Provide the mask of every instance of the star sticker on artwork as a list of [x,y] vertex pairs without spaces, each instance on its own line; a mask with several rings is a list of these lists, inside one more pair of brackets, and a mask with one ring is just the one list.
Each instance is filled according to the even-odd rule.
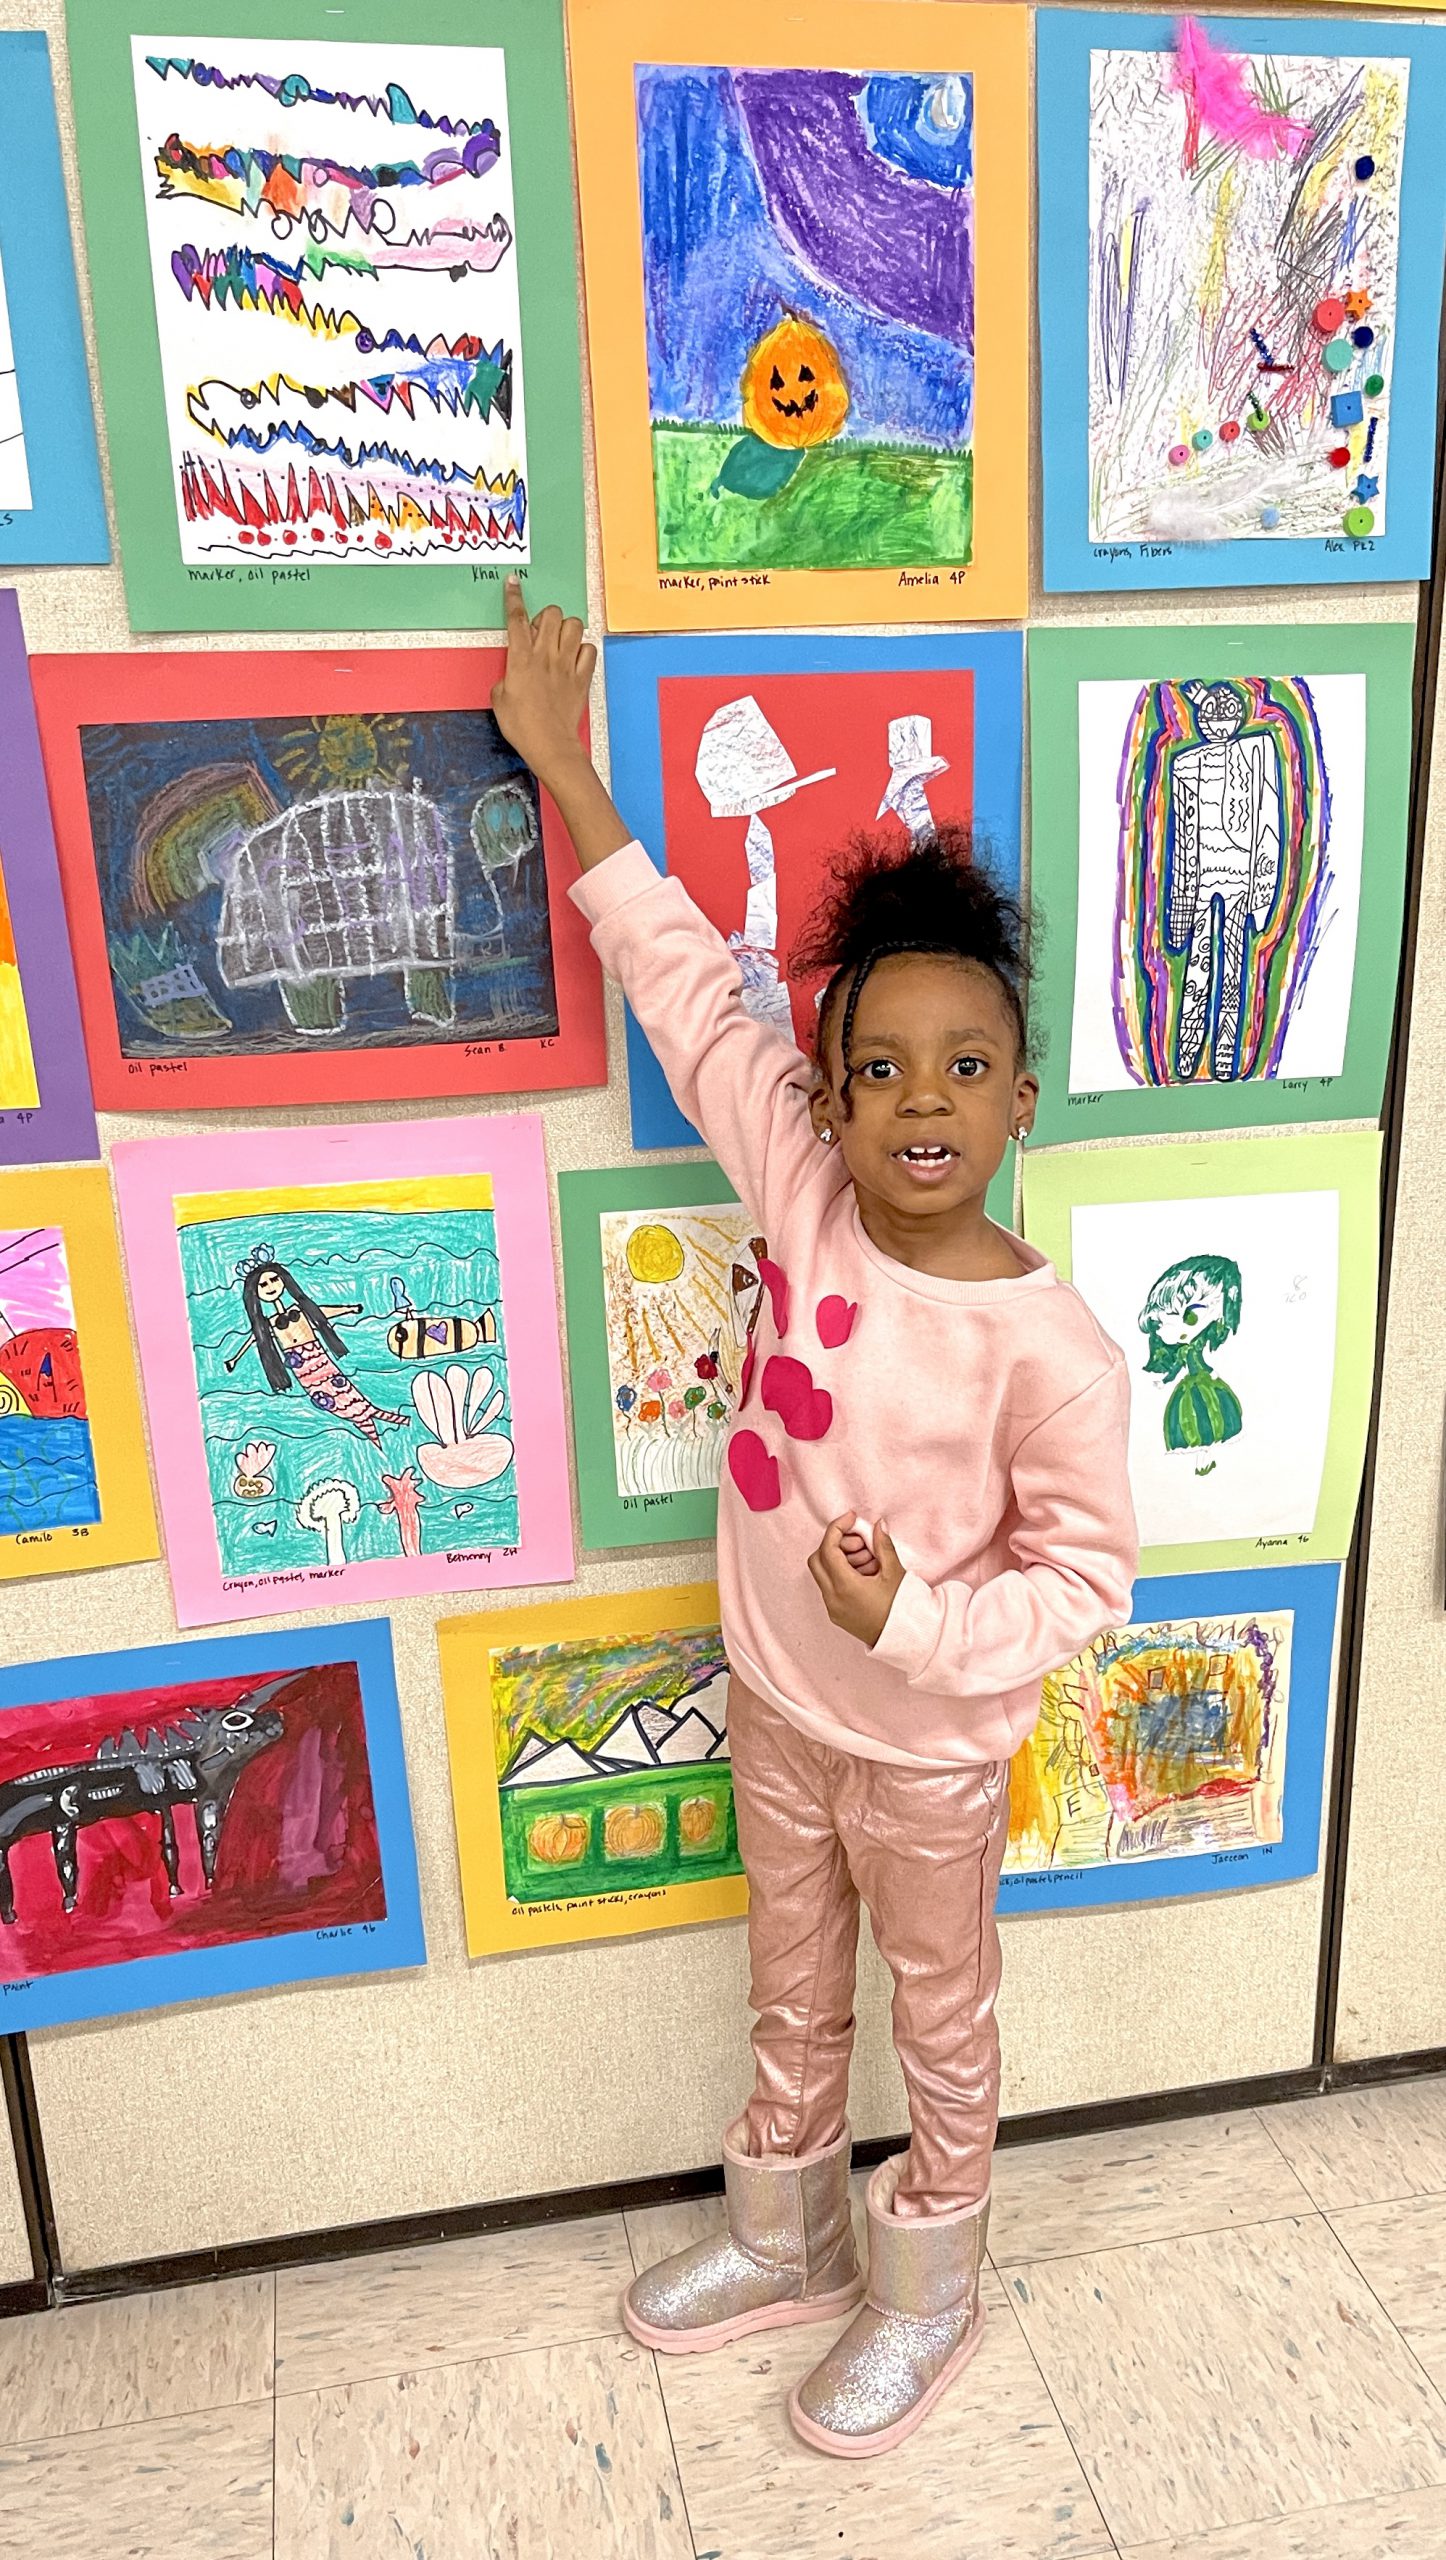
[[1379,489],[1379,477],[1362,473],[1354,485],[1354,495],[1358,501],[1363,503],[1375,498]]

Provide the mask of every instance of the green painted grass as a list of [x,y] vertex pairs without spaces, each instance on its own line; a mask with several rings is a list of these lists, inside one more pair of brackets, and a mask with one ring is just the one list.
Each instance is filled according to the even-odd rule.
[[[730,1776],[726,1768],[701,1764],[552,1786],[525,1786],[500,1789],[505,1880],[509,1898],[520,1903],[533,1903],[675,1885],[741,1873]],[[663,1836],[654,1855],[609,1855],[604,1837],[607,1810],[616,1806],[656,1807],[663,1818]],[[528,1842],[537,1819],[554,1814],[582,1816],[589,1828],[584,1855],[564,1864],[536,1858]],[[716,1807],[713,1829],[705,1843],[691,1847],[683,1841],[678,1813],[685,1800],[707,1797]]]
[[710,491],[726,455],[739,438],[740,428],[662,424],[651,430],[660,569],[966,566],[972,552],[972,454],[842,440],[807,452],[785,487],[766,499]]

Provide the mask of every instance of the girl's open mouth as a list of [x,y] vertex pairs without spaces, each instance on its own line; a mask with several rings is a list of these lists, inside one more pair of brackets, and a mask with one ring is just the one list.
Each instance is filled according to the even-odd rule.
[[917,1143],[895,1153],[895,1158],[915,1181],[939,1180],[946,1176],[958,1159],[956,1150],[941,1143]]

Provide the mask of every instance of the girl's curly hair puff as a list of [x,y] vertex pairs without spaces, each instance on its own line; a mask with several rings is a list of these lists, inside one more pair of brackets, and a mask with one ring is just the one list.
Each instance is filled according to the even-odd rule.
[[819,1010],[818,1042],[821,1055],[845,984],[841,1033],[845,1102],[853,1073],[849,1049],[859,997],[874,967],[884,958],[907,953],[953,956],[988,970],[999,984],[1015,1021],[1021,1057],[1027,1046],[1027,997],[1031,974],[1029,919],[1019,902],[998,886],[986,866],[974,859],[968,829],[946,824],[930,837],[900,847],[896,838],[856,834],[831,866],[823,892],[793,952],[789,968],[796,978],[827,980]]

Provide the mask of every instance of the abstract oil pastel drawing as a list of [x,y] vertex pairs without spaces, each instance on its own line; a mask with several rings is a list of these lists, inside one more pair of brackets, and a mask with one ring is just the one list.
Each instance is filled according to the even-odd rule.
[[324,1049],[551,1038],[559,1027],[537,786],[484,711],[357,711],[302,716],[107,722],[80,726],[80,747],[121,1052],[126,1060],[240,1057]]
[[1331,793],[1319,722],[1308,681],[1280,677],[1152,684],[1140,690],[1124,745],[1119,778],[1119,879],[1115,926],[1115,1024],[1120,1053],[1132,1082],[1158,1085],[1275,1075],[1330,914]]
[[467,555],[518,562],[528,558],[528,491],[509,113],[502,49],[135,36],[131,48],[156,313],[182,558],[188,565],[262,558],[381,563]]
[[0,1232],[0,1537],[17,1537],[33,1531],[81,1528],[101,1520],[100,1496],[64,1235],[58,1228]]
[[969,562],[973,551],[974,261],[973,82],[969,74],[638,64],[635,77],[658,566],[858,567]]
[[749,1212],[736,1202],[673,1208],[605,1211],[599,1218],[617,1492],[623,1496],[655,1496],[717,1487],[722,1453],[762,1295],[757,1258],[764,1248]]
[[1401,190],[1410,61],[1403,57],[1256,53],[1238,59],[1241,113],[1233,131],[1214,109],[1220,58],[1208,49],[1094,49],[1089,60],[1089,541],[1379,537],[1387,531]]
[[1225,1618],[1132,1625],[1105,1633],[1044,1683],[1040,1723],[1012,1765],[1010,1835],[1005,1871],[1092,1867],[1238,1851],[1281,1840],[1291,1680],[1292,1618],[1286,1610]]

